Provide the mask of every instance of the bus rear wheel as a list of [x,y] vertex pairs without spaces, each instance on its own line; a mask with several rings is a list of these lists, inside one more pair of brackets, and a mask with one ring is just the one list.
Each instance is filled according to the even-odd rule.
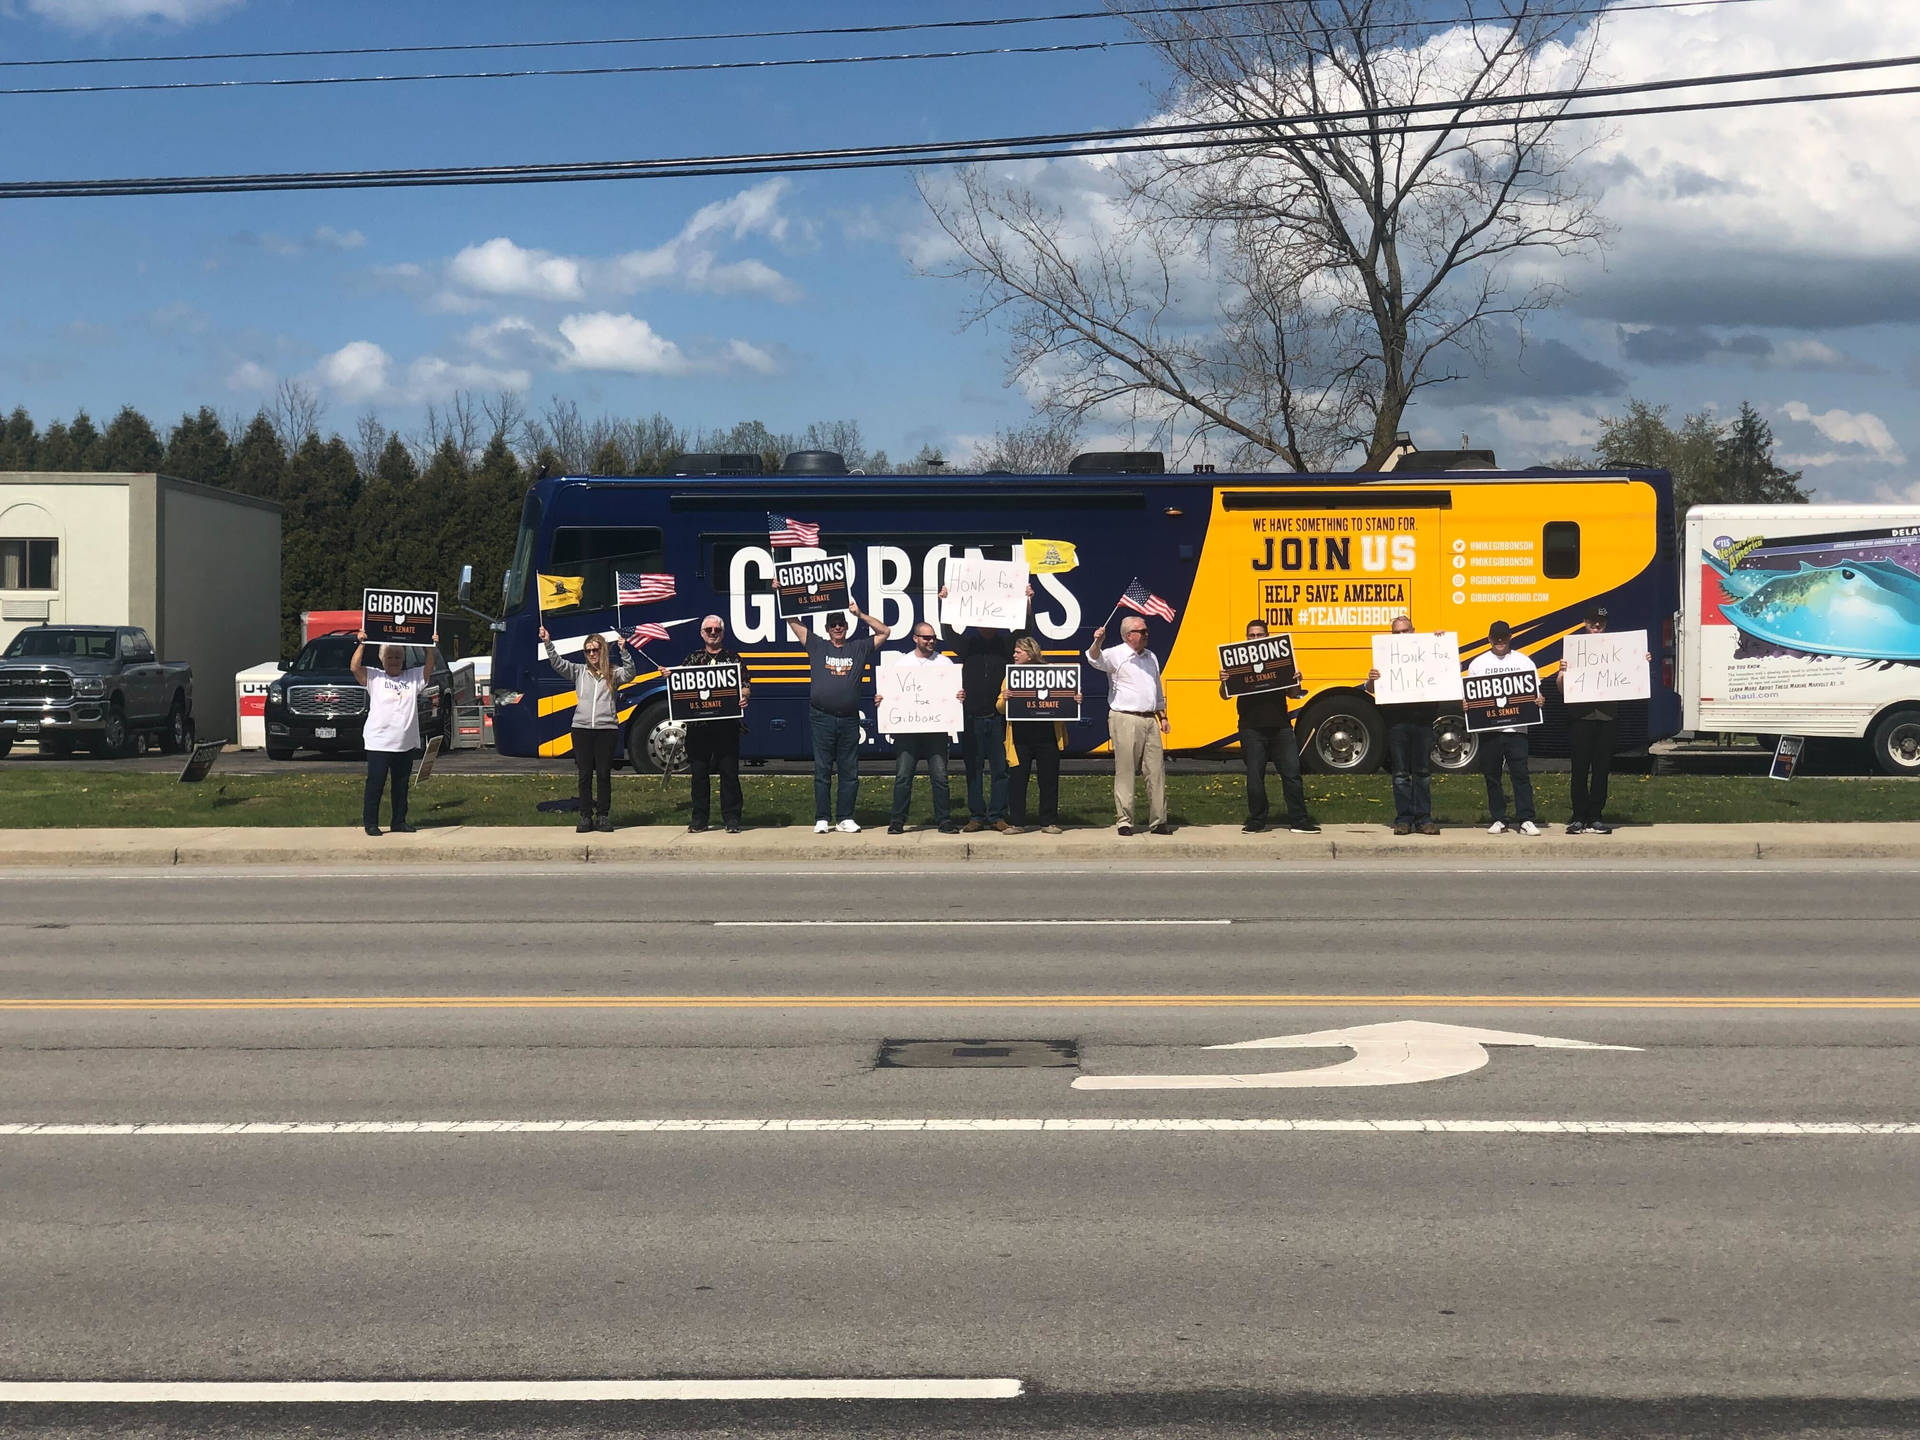
[[1369,772],[1379,768],[1385,757],[1385,727],[1377,708],[1362,696],[1330,696],[1312,702],[1303,713],[1297,727],[1302,739],[1304,767],[1315,773],[1344,774]]
[[1877,768],[1889,775],[1920,776],[1920,709],[1903,709],[1888,715],[1875,726],[1871,740],[1872,753]]
[[1474,770],[1480,748],[1480,736],[1467,730],[1463,715],[1442,716],[1434,725],[1434,738],[1431,753],[1431,768],[1436,771],[1459,773]]
[[657,701],[638,712],[630,723],[626,735],[626,756],[633,770],[640,774],[669,774],[686,771],[687,766],[686,735],[684,724],[669,720],[668,707],[664,701]]

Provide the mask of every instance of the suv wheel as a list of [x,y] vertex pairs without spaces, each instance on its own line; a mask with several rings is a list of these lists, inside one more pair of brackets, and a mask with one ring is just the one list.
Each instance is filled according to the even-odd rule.
[[278,747],[270,745],[265,748],[269,759],[275,761],[289,761],[294,758],[295,750],[291,747]]

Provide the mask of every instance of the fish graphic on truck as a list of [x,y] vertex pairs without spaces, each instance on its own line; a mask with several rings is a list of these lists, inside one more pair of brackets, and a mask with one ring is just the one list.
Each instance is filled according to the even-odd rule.
[[1718,607],[1727,620],[1741,631],[1769,644],[1806,653],[1876,660],[1920,662],[1920,575],[1891,561],[1865,560],[1821,568],[1800,561],[1798,570],[1784,572],[1761,569],[1728,570],[1714,551],[1703,557],[1716,574],[1724,592],[1739,599]]

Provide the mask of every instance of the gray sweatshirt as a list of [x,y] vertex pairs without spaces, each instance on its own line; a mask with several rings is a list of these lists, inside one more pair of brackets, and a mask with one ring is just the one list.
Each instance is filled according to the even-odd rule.
[[[630,657],[614,667],[615,686],[611,688],[591,672],[585,664],[562,658],[550,640],[545,645],[547,659],[554,670],[574,684],[577,698],[572,725],[577,728],[602,729],[618,729],[618,687],[632,680],[636,672]],[[627,654],[622,644],[620,654]]]

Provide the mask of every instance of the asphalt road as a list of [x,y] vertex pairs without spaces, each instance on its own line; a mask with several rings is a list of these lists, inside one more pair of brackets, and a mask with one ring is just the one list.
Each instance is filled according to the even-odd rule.
[[[615,1380],[669,1377],[1007,1377],[1024,1391],[1006,1400],[213,1406],[0,1404],[7,1433],[282,1434],[1867,1435],[1920,1433],[1920,989],[1912,964],[1920,904],[1911,875],[1837,862],[1640,868],[1267,867],[530,869],[404,873],[0,873],[0,1123],[0,1309],[0,1381]],[[1291,1074],[1341,1063],[1352,1048],[1205,1050],[1206,1045],[1417,1020],[1634,1049],[1491,1048],[1484,1067],[1414,1085],[1077,1090],[1074,1076]],[[876,1068],[885,1040],[1071,1042],[1078,1067]],[[1295,1128],[1204,1129],[1194,1120],[1302,1122]],[[415,1122],[509,1122],[428,1133]],[[562,1132],[527,1122],[622,1122]]]

